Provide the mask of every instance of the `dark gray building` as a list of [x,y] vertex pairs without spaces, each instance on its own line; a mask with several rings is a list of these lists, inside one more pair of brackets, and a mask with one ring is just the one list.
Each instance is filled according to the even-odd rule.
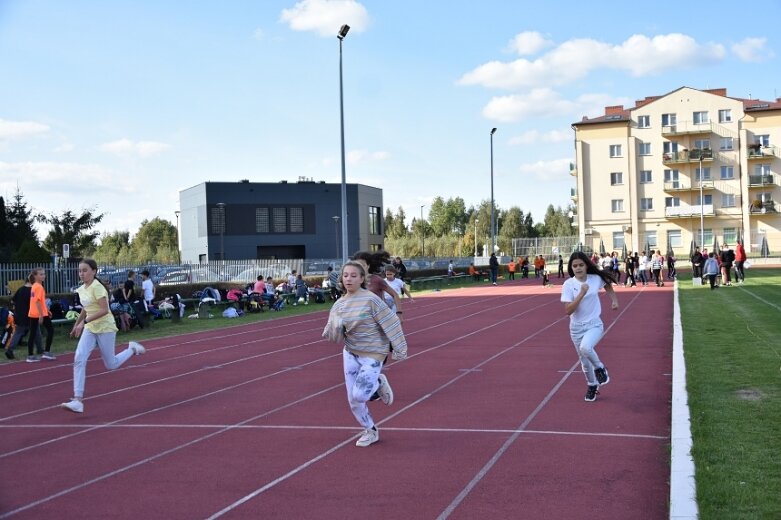
[[[233,260],[246,259],[341,258],[341,185],[302,179],[295,183],[284,181],[278,183],[226,182],[206,182],[180,191],[180,211],[181,256],[183,262],[203,262],[222,259]],[[382,249],[384,234],[382,189],[359,184],[347,184],[348,252]]]

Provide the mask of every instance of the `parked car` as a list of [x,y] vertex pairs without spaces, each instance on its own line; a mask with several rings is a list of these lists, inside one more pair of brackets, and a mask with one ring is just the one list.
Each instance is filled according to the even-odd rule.
[[304,276],[326,276],[328,267],[333,267],[334,269],[338,269],[334,262],[330,262],[321,261],[317,262],[313,262],[306,264],[305,262]]
[[177,271],[173,271],[168,273],[160,280],[159,285],[163,286],[168,285],[173,285],[190,283],[209,282],[215,282],[220,281],[220,276],[216,273],[206,268],[195,268],[193,269],[185,269]]

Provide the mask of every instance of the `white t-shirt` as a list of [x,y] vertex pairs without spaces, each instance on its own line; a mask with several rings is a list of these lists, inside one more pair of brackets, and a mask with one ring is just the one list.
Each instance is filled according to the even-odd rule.
[[[570,315],[570,322],[585,322],[600,318],[601,312],[601,304],[599,298],[599,292],[606,284],[600,276],[588,273],[586,282],[590,285],[587,295],[581,300],[579,305],[575,312]],[[572,277],[567,279],[562,286],[561,302],[570,303],[574,301],[579,293],[581,288],[581,283],[576,278]]]
[[154,285],[151,279],[147,279],[142,281],[142,288],[144,295],[144,299],[147,303],[151,303],[153,299],[154,295]]
[[[398,294],[400,298],[403,296],[403,292],[404,282],[398,278],[394,278],[393,282],[385,278],[386,283]],[[388,293],[384,293],[384,297],[386,302],[391,309],[395,311],[395,301]]]

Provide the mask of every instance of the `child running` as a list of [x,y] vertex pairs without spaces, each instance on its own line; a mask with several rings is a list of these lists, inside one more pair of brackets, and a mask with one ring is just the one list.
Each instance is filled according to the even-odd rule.
[[383,402],[389,406],[393,401],[393,393],[386,376],[381,373],[383,362],[389,352],[389,343],[394,345],[392,355],[395,360],[404,360],[407,355],[407,345],[398,316],[388,307],[384,301],[366,288],[366,272],[361,262],[349,261],[343,266],[340,281],[343,294],[332,307],[323,336],[334,342],[344,341],[343,365],[348,402],[353,414],[364,430],[355,445],[359,447],[367,447],[379,440],[379,433],[370,413],[367,403],[374,393],[378,392]]
[[105,286],[96,278],[97,264],[93,259],[84,259],[79,263],[78,270],[79,278],[83,283],[77,290],[83,308],[73,327],[70,335],[79,339],[74,359],[74,396],[70,401],[61,405],[64,409],[77,413],[84,413],[83,398],[86,374],[86,364],[90,354],[95,347],[99,348],[105,367],[109,370],[117,369],[133,355],[145,354],[145,349],[140,343],[130,342],[128,348],[118,355],[114,353],[117,329],[113,315],[109,310],[108,292]]
[[[400,296],[406,294],[411,303],[413,300],[412,296],[405,284],[401,279],[397,278],[397,269],[391,265],[387,265],[385,268],[386,283]],[[397,311],[395,301],[391,295],[386,292],[384,297],[386,302],[393,312]]]
[[561,301],[565,303],[565,311],[570,317],[570,335],[577,351],[588,386],[584,401],[595,401],[599,386],[608,384],[610,380],[607,369],[595,352],[595,348],[602,336],[604,328],[601,318],[601,306],[598,293],[604,287],[611,300],[611,309],[618,309],[618,300],[612,286],[613,280],[608,271],[599,270],[583,252],[577,251],[571,255],[568,264],[568,272],[571,277],[563,283]]

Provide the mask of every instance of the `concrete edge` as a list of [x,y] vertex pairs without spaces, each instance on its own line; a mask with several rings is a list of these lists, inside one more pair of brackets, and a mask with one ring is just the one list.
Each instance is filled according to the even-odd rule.
[[676,279],[674,287],[673,328],[673,359],[671,431],[670,520],[696,520],[699,516],[696,498],[695,465],[691,454],[692,442],[690,423],[690,413],[688,405],[688,395],[686,387],[686,371],[679,299],[679,283]]

